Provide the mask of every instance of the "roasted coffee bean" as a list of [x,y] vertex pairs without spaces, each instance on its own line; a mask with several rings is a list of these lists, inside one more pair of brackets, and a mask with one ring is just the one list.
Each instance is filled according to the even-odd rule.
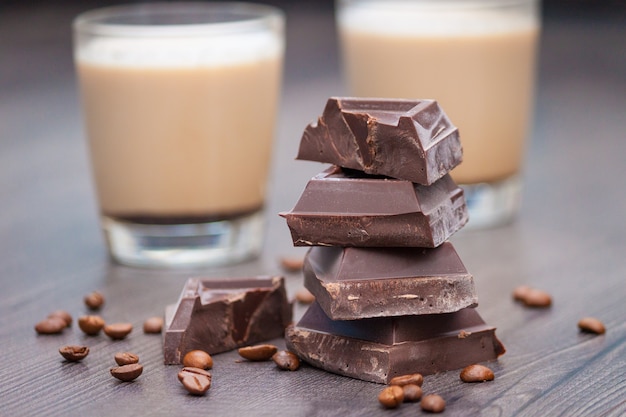
[[131,323],[113,323],[115,324],[104,325],[104,333],[112,339],[115,340],[120,340],[125,338],[132,331],[133,327]]
[[111,375],[120,380],[126,382],[132,381],[141,375],[143,370],[143,366],[137,362],[133,364],[129,364],[116,367],[110,369]]
[[43,320],[39,322],[35,325],[35,329],[38,334],[43,334],[47,335],[54,334],[58,334],[62,332],[67,326],[66,321],[59,317],[51,317]]
[[302,304],[311,304],[315,301],[315,297],[311,292],[306,289],[302,289],[296,293],[295,297],[296,301],[297,301]]
[[304,262],[304,257],[283,257],[280,259],[280,263],[283,269],[288,272],[297,272],[302,270]]
[[239,355],[244,358],[251,361],[264,361],[272,359],[273,355],[277,353],[278,349],[276,346],[269,344],[261,344],[257,345],[239,348],[238,351]]
[[532,307],[543,308],[551,306],[552,302],[551,296],[545,291],[527,286],[519,286],[514,290],[513,294],[513,298],[518,301],[521,301],[525,306]]
[[404,392],[402,387],[396,385],[392,385],[385,388],[381,391],[378,397],[380,404],[389,409],[398,407],[402,403],[404,399]]
[[119,352],[115,354],[114,358],[116,363],[121,366],[126,365],[139,363],[139,358],[136,354],[129,352]]
[[598,319],[591,317],[585,317],[578,322],[578,326],[581,331],[589,333],[600,334],[604,334],[606,330],[604,324]]
[[66,327],[71,327],[71,326],[73,319],[71,315],[67,311],[63,310],[56,310],[49,314],[47,318],[51,318],[56,317],[60,318],[64,320],[66,324]]
[[149,334],[157,334],[162,332],[163,322],[164,322],[163,318],[157,316],[146,319],[143,324],[143,329],[144,333]]
[[440,396],[436,394],[430,394],[423,397],[420,404],[422,410],[434,413],[438,413],[445,410],[445,400]]
[[460,375],[460,379],[464,382],[478,382],[491,381],[494,379],[494,375],[493,371],[489,368],[485,366],[477,364],[473,364],[466,367],[461,371]]
[[279,369],[285,370],[294,371],[298,369],[300,365],[300,361],[298,357],[294,353],[287,351],[278,351],[272,356],[272,360],[275,362]]
[[207,352],[200,350],[192,350],[185,354],[182,362],[184,367],[188,367],[204,369],[211,369],[213,365],[213,360],[211,356]]
[[100,316],[94,315],[88,315],[86,316],[82,316],[78,319],[78,323],[79,327],[85,334],[94,336],[99,334],[102,329],[105,325],[104,320]]
[[389,385],[396,385],[401,386],[409,384],[413,384],[417,385],[421,387],[423,383],[423,376],[417,372],[413,374],[408,374],[394,377],[390,380]]
[[89,347],[85,346],[68,345],[60,348],[59,353],[68,361],[74,362],[79,361],[85,358],[89,353]]
[[421,387],[415,384],[406,384],[401,387],[403,391],[403,397],[405,402],[415,402],[420,400],[423,392]]
[[95,291],[88,294],[84,297],[84,302],[87,307],[92,310],[97,310],[101,308],[104,304],[105,298],[104,300],[104,296],[99,292]]
[[208,391],[211,385],[212,375],[203,369],[191,367],[184,367],[178,374],[178,379],[189,393],[195,395],[202,395]]

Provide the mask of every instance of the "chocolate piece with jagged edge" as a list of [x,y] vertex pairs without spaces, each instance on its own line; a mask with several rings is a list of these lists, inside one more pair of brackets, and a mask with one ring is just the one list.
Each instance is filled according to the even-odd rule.
[[311,179],[292,211],[279,214],[286,219],[295,246],[417,247],[437,247],[465,225],[468,219],[468,213],[462,189],[456,185],[448,174],[429,186],[418,185],[409,181],[369,175],[362,172],[333,166]]
[[303,269],[305,286],[314,296],[328,316],[334,320],[349,320],[375,317],[446,313],[477,305],[477,298],[472,275],[467,271],[451,243],[446,242],[437,248],[400,248],[312,247],[306,255]]
[[371,382],[388,383],[395,376],[414,373],[426,375],[462,368],[475,363],[494,360],[506,351],[495,335],[495,328],[486,325],[475,309],[471,308],[445,314],[389,317],[344,321],[331,320],[317,303],[311,305],[297,325],[288,327],[285,335],[288,348],[309,364],[334,373]]
[[248,278],[206,279],[192,278],[187,281],[176,305],[170,307],[166,310],[165,327],[163,342],[165,364],[180,364],[185,354],[190,351],[198,349],[213,354],[283,336],[285,329],[292,319],[292,304],[287,300],[284,278],[275,276],[261,276]]
[[446,174],[462,161],[462,149],[457,128],[450,121],[435,100],[426,100],[347,98],[331,97],[328,101],[321,117],[314,123],[309,124],[305,129],[300,144],[297,159],[323,162],[363,171],[369,174],[382,175],[426,185],[430,185]]

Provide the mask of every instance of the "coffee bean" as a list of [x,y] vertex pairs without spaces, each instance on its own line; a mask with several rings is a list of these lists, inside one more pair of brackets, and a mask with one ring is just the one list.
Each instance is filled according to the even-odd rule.
[[43,320],[39,322],[35,325],[35,329],[38,334],[47,335],[56,334],[60,334],[67,326],[66,321],[59,317],[51,317]]
[[89,353],[89,347],[85,346],[68,345],[60,348],[59,352],[67,361],[74,362],[79,361],[85,358]]
[[403,390],[403,397],[405,402],[415,402],[420,400],[422,396],[423,392],[421,387],[415,384],[406,384],[401,387]]
[[304,262],[304,258],[300,257],[282,257],[280,260],[281,265],[284,270],[290,272],[297,272],[302,270]]
[[162,332],[163,322],[163,318],[159,317],[152,317],[147,319],[146,319],[143,324],[143,329],[144,333],[149,334],[157,334]]
[[66,324],[66,327],[71,327],[71,326],[73,319],[71,315],[67,311],[63,310],[56,310],[49,314],[47,318],[51,318],[56,317],[60,318],[64,320]]
[[402,403],[404,399],[404,392],[402,387],[396,385],[392,385],[385,388],[381,391],[378,397],[380,404],[389,409],[398,407]]
[[311,304],[315,301],[315,297],[311,292],[306,289],[302,289],[296,293],[295,297],[296,301],[297,301],[302,304]]
[[188,367],[204,369],[211,369],[213,365],[213,360],[211,356],[207,352],[200,350],[192,350],[185,354],[182,362],[184,367]]
[[591,317],[584,317],[578,322],[578,326],[581,331],[589,333],[600,334],[604,334],[606,330],[604,324],[598,319]]
[[438,413],[444,411],[445,407],[445,400],[440,396],[436,394],[430,394],[423,397],[420,404],[422,410],[434,413]]
[[273,355],[279,350],[276,346],[269,344],[262,344],[253,346],[243,347],[238,350],[239,355],[244,358],[251,361],[264,361],[272,359]]
[[116,363],[121,366],[131,364],[135,364],[139,362],[139,358],[136,354],[129,352],[119,352],[115,354],[114,358]]
[[543,308],[551,306],[552,302],[551,296],[545,291],[523,285],[516,288],[513,293],[513,298],[518,301],[521,301],[525,306],[532,307]]
[[491,381],[494,379],[494,375],[493,371],[489,368],[485,366],[477,364],[473,364],[466,367],[461,371],[460,375],[460,379],[464,382],[478,382]]
[[100,293],[96,291],[95,291],[88,294],[84,297],[84,302],[87,307],[92,310],[96,310],[100,309],[103,305],[105,300],[103,295]]
[[278,351],[272,356],[272,360],[275,362],[279,369],[284,370],[294,371],[298,369],[300,365],[300,361],[298,357],[294,353],[287,351]]
[[389,385],[396,385],[401,386],[409,384],[413,384],[417,385],[421,387],[423,383],[423,376],[418,373],[413,373],[415,374],[410,374],[398,376],[395,377],[390,380]]
[[208,391],[211,385],[212,375],[203,369],[191,367],[184,367],[178,374],[178,379],[189,393],[195,395],[202,395]]
[[78,322],[79,327],[85,334],[94,336],[99,334],[102,329],[105,325],[104,320],[100,316],[94,315],[83,316],[79,317]]
[[132,331],[133,327],[131,323],[113,323],[115,324],[104,325],[104,333],[112,339],[115,340],[119,340],[123,339]]
[[133,364],[129,364],[116,367],[110,369],[111,375],[120,380],[126,382],[132,381],[141,375],[143,370],[143,366],[137,362]]

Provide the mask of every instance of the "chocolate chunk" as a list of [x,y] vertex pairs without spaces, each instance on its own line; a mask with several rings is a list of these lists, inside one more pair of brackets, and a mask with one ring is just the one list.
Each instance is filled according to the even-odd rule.
[[[297,325],[288,327],[286,333],[287,347],[308,363],[327,371],[371,382],[388,383],[395,376],[418,372],[425,375],[461,368],[476,363],[495,359],[506,351],[495,335],[495,328],[486,325],[474,308],[467,308],[454,313],[376,318],[345,321],[331,320],[315,302],[309,308]],[[471,334],[464,339],[457,336],[462,329]]]
[[368,248],[314,247],[310,249],[306,257],[304,267],[304,283],[306,288],[313,293],[326,314],[334,320],[347,320],[373,317],[444,313],[457,311],[477,304],[473,277],[466,269],[451,243],[446,242],[439,247],[433,249],[421,248]]
[[166,312],[164,343],[164,364],[180,364],[185,354],[190,351],[198,349],[210,354],[214,354],[282,336],[285,328],[292,321],[292,306],[287,299],[283,277],[255,277],[240,279],[206,279],[192,278],[187,281],[177,305]]
[[395,247],[437,247],[465,225],[469,217],[462,189],[456,185],[448,174],[428,187],[407,181],[368,175],[358,171],[342,169],[334,166],[317,175],[310,180],[292,212],[280,214],[285,218],[290,229],[295,246],[317,245],[324,246]]
[[323,162],[363,171],[370,174],[383,175],[426,185],[432,184],[460,163],[462,159],[462,151],[458,131],[435,101],[427,100],[341,98],[333,97],[328,100],[322,116],[316,122],[308,125],[304,131],[300,144],[297,159]]

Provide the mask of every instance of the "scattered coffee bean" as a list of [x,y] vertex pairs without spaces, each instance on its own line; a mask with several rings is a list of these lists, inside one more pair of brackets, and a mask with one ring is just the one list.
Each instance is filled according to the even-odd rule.
[[110,369],[111,375],[120,380],[126,382],[132,381],[141,375],[143,370],[143,366],[137,362],[133,364],[129,364],[116,367]]
[[35,329],[38,334],[47,335],[56,334],[60,334],[67,326],[66,321],[59,317],[51,317],[43,320],[39,322],[35,325]]
[[79,361],[85,358],[89,353],[89,347],[85,346],[68,345],[60,348],[59,352],[67,361],[74,362]]
[[269,344],[261,344],[257,345],[239,348],[238,351],[239,355],[244,358],[251,361],[264,361],[272,359],[273,355],[277,353],[278,349],[276,346]]
[[155,316],[147,319],[144,321],[143,328],[144,333],[149,334],[157,334],[162,332],[163,322],[164,322],[163,318]]
[[401,386],[409,384],[413,384],[417,385],[421,387],[423,383],[423,376],[417,372],[413,374],[408,374],[394,377],[390,380],[389,385],[396,385]]
[[303,267],[304,261],[304,257],[283,257],[279,260],[281,265],[284,270],[290,272],[294,272],[301,271]]
[[100,309],[103,305],[105,300],[104,297],[100,292],[95,291],[88,294],[84,297],[84,302],[87,307],[92,310],[96,310]]
[[606,330],[604,324],[598,319],[591,317],[584,317],[578,322],[578,326],[581,331],[589,333],[600,334],[604,334]]
[[396,408],[403,402],[404,398],[404,392],[402,387],[396,385],[392,385],[385,388],[381,391],[378,397],[380,404],[389,409]]
[[115,340],[120,340],[125,338],[132,331],[133,327],[131,323],[113,323],[115,324],[104,325],[104,333],[112,339]]
[[212,375],[203,369],[191,367],[184,367],[178,374],[178,379],[189,393],[195,395],[202,395],[208,391],[211,385]]
[[315,301],[315,297],[311,292],[306,289],[302,289],[296,293],[295,297],[296,301],[297,301],[302,304],[311,304]]
[[532,307],[543,308],[551,306],[552,302],[551,296],[545,291],[527,286],[519,286],[514,290],[513,294],[513,298],[518,301],[521,301],[525,306]]
[[79,317],[78,322],[79,327],[85,334],[93,336],[98,335],[102,329],[105,325],[104,320],[100,316],[94,315],[83,316]]
[[430,394],[423,397],[420,403],[422,410],[434,413],[438,413],[444,411],[445,407],[445,400],[440,396],[436,394]]
[[485,366],[477,364],[473,364],[466,367],[461,371],[460,375],[460,379],[464,382],[479,382],[490,381],[494,380],[494,375],[493,371],[489,368]]
[[66,327],[71,327],[71,326],[73,319],[71,315],[67,311],[63,310],[56,310],[49,314],[47,318],[49,318],[58,317],[64,320],[66,324]]
[[139,358],[136,354],[129,352],[119,352],[115,354],[114,358],[116,363],[121,366],[126,365],[139,363]]
[[192,350],[185,354],[182,362],[184,367],[188,367],[204,369],[211,369],[213,365],[213,360],[211,356],[207,352],[200,350]]
[[294,371],[298,369],[300,365],[300,361],[298,357],[294,353],[287,351],[278,351],[272,356],[272,360],[275,362],[279,369],[285,370]]
[[407,384],[402,386],[403,392],[403,397],[405,402],[415,402],[420,400],[422,396],[423,392],[421,387],[415,384]]

